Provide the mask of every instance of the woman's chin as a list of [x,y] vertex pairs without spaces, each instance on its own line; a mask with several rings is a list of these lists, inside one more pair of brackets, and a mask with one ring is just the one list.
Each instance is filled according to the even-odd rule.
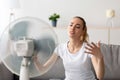
[[70,38],[74,38],[76,36],[70,35],[69,36]]

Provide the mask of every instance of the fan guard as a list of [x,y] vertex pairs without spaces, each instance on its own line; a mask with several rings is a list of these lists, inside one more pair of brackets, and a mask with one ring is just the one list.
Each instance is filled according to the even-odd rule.
[[[56,47],[58,40],[57,42],[57,37],[53,29],[49,25],[49,24],[42,20],[37,18],[31,17],[23,17],[25,18],[20,18],[12,22],[7,26],[2,35],[0,39],[0,56],[3,62],[8,69],[13,73],[17,75],[21,74],[20,73],[20,69],[21,65],[22,57],[17,56],[17,55],[13,48],[13,43],[21,38],[25,37],[26,38],[30,38],[34,40],[34,46],[35,46],[34,50],[34,54],[37,54],[38,56],[38,58],[43,65],[52,54],[54,50],[55,46]],[[30,63],[29,69],[30,75],[29,73],[30,77],[36,77],[42,75],[43,73],[37,70],[31,58]]]

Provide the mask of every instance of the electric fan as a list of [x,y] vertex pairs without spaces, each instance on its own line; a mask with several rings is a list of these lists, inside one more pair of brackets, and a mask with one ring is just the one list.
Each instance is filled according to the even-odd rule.
[[36,77],[41,75],[44,74],[42,71],[38,71],[35,66],[33,62],[32,57],[35,54],[39,55],[38,56],[38,58],[43,65],[47,60],[51,56],[53,52],[55,47],[56,47],[58,41],[55,33],[53,29],[49,25],[49,24],[42,20],[37,18],[31,17],[25,17],[16,20],[10,23],[5,30],[4,30],[2,35],[0,39],[0,56],[3,62],[8,69],[13,73],[20,76],[20,80],[29,80],[30,77]]

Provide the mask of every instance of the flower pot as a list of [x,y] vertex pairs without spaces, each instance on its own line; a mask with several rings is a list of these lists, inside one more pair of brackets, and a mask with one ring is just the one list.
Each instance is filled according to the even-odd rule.
[[52,21],[52,26],[55,27],[57,26],[57,20],[53,20],[55,21]]

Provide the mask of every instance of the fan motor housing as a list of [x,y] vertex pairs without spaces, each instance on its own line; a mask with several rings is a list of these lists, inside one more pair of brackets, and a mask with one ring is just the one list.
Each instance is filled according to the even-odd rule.
[[24,40],[19,40],[15,42],[14,47],[14,49],[18,56],[29,57],[31,57],[33,55],[34,49],[34,43],[32,39],[22,39]]

